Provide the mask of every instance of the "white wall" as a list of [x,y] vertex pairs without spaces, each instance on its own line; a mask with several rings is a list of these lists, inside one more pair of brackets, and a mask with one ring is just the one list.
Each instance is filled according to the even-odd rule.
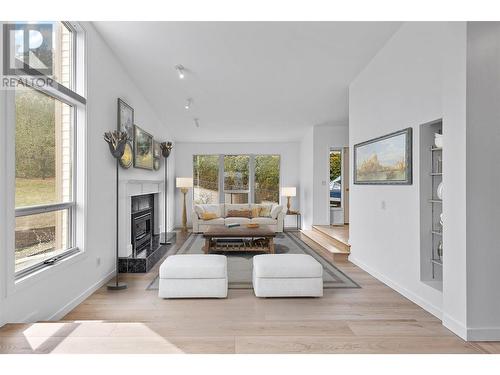
[[[160,122],[152,109],[125,71],[90,23],[84,23],[87,34],[88,83],[87,90],[87,198],[87,229],[84,253],[70,260],[62,262],[14,287],[13,280],[4,280],[2,297],[0,301],[4,308],[6,322],[17,322],[43,320],[61,317],[112,275],[115,267],[115,164],[103,139],[103,132],[116,129],[117,98],[121,97],[135,109],[135,119],[138,124],[162,141],[168,139],[168,129]],[[138,179],[163,179],[163,170],[156,172],[133,169],[126,170],[120,169],[121,178]],[[0,224],[6,221],[8,216],[2,208],[0,212]],[[0,186],[13,186],[14,181],[2,181]],[[10,266],[3,260],[1,275]],[[3,259],[7,251],[13,251],[2,244]],[[3,155],[0,159],[13,161],[13,156]],[[11,193],[7,198],[12,203],[15,197]],[[170,170],[174,176],[174,159]],[[99,256],[101,265],[96,262]],[[5,152],[3,146],[0,152]]]
[[310,230],[313,225],[330,225],[329,179],[329,153],[331,147],[340,148],[348,146],[349,141],[348,136],[349,130],[347,126],[317,125],[309,128],[303,137],[300,144],[300,177],[302,210],[302,223],[303,229]]
[[[291,199],[292,209],[301,209],[299,196],[301,190],[299,184],[299,142],[253,143],[188,143],[180,142],[175,145],[175,171],[177,177],[192,177],[193,173],[193,155],[200,154],[276,154],[281,156],[280,177],[280,187],[289,186],[294,186],[298,188],[297,197]],[[182,203],[183,195],[177,189],[175,199],[175,222],[177,227],[181,227],[182,215]],[[188,226],[191,225],[192,190],[187,195],[187,212]],[[291,226],[295,226],[295,217],[287,217],[284,225]],[[286,198],[280,196],[281,204],[286,205]]]
[[302,220],[302,229],[309,230],[313,224],[314,188],[314,127],[310,127],[304,135],[300,144],[300,196]]
[[[456,186],[451,184],[464,176],[464,119],[465,87],[464,82],[465,68],[465,23],[416,22],[404,24],[353,82],[350,87],[349,142],[351,149],[357,143],[408,127],[413,127],[413,184],[408,186],[354,185],[351,176],[350,205],[350,224],[351,260],[407,297],[439,317],[446,314],[454,324],[448,324],[457,334],[463,334],[460,328],[464,323],[465,288],[462,288],[465,276],[463,259],[465,255],[464,209],[465,195],[463,184]],[[420,281],[419,196],[419,125],[443,117],[444,139],[445,147],[443,165],[445,186],[454,186],[452,194],[445,193],[444,217],[445,273],[449,279],[458,282],[455,286],[445,281],[442,292]],[[456,298],[454,309],[443,311],[443,296],[447,291]],[[455,148],[447,146],[456,141]]]
[[330,210],[329,187],[330,175],[329,154],[331,148],[340,148],[347,147],[349,143],[349,131],[347,126],[329,126],[323,125],[314,127],[314,176],[313,221],[314,225],[330,225]]
[[467,176],[466,180],[467,198],[467,314],[468,339],[473,340],[500,340],[500,247],[498,237],[500,218],[500,198],[499,194],[500,178],[500,154],[498,150],[500,143],[500,22],[470,22],[467,31]]

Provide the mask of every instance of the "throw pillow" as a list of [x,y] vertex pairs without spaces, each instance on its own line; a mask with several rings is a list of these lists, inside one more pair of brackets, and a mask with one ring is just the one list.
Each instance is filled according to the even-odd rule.
[[235,217],[252,218],[252,211],[250,210],[229,210],[228,213],[227,217]]
[[254,218],[259,217],[261,209],[261,207],[253,207],[251,211],[252,211],[252,218]]
[[203,212],[201,218],[204,220],[212,220],[218,218],[218,215],[216,213],[212,212]]
[[261,207],[259,215],[261,217],[270,217],[271,213],[271,210],[272,206],[268,205],[266,205]]

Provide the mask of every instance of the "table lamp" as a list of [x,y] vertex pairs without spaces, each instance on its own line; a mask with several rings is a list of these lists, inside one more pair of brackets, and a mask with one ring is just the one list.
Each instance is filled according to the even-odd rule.
[[281,190],[282,196],[288,197],[287,198],[287,213],[291,212],[290,209],[291,205],[290,200],[291,197],[295,197],[296,195],[296,187],[283,187]]

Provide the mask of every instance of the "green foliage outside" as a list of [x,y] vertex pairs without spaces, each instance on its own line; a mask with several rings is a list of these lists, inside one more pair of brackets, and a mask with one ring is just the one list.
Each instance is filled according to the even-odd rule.
[[250,159],[248,155],[226,155],[224,158],[224,190],[244,190],[248,189],[249,179],[249,161]]
[[45,179],[54,177],[55,169],[55,105],[54,100],[43,94],[30,89],[31,90],[21,90],[16,92],[16,177],[23,178]]
[[[275,202],[279,201],[280,155],[259,155],[255,157],[255,191],[256,193],[255,202],[270,201]],[[228,155],[224,157],[224,185],[226,190],[247,190],[249,187],[249,167],[250,157],[247,155]],[[217,191],[219,183],[219,155],[195,155],[193,158],[193,170],[194,186],[198,186],[203,189]]]
[[330,152],[330,181],[332,181],[339,177],[341,174],[341,153],[339,152]]
[[194,186],[198,186],[205,189],[212,190],[218,190],[219,157],[218,155],[193,155],[193,180]]
[[256,156],[255,163],[255,187],[256,193],[255,202],[259,203],[263,201],[279,202],[279,185],[280,163],[280,156],[276,155],[263,155],[261,156]]

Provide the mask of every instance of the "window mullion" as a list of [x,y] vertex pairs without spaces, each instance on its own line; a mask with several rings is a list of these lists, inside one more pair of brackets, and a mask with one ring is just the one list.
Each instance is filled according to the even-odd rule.
[[15,209],[15,216],[20,217],[38,214],[57,211],[74,207],[77,204],[73,201],[71,202],[61,203],[41,205],[27,207],[19,208]]

